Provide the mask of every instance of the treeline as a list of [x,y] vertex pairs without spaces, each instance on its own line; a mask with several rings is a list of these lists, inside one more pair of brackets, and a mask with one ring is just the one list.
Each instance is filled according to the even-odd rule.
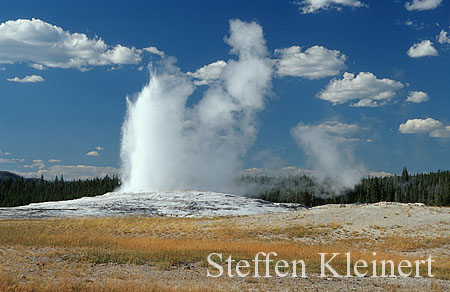
[[383,201],[410,203],[423,203],[428,205],[441,206],[450,206],[450,171],[444,171],[409,175],[405,167],[401,175],[383,177],[370,177],[364,179],[352,189],[345,190],[340,193],[333,192],[331,182],[317,184],[313,178],[306,176],[294,176],[279,178],[262,176],[258,177],[244,176],[237,180],[238,185],[247,187],[246,195],[259,198],[273,202],[288,203],[298,203],[307,206],[314,206],[326,204],[371,203]]
[[[326,204],[371,203],[382,201],[413,203],[421,203],[438,206],[450,206],[450,171],[441,171],[410,175],[405,167],[401,175],[382,177],[370,177],[364,179],[352,189],[344,190],[337,193],[333,188],[333,181],[318,182],[311,177],[307,176],[274,177],[262,176],[242,176],[235,181],[238,187],[248,196],[255,197],[273,202],[288,203],[296,203],[308,206],[314,206]],[[63,176],[52,181],[42,179],[27,179],[16,176],[6,176],[3,171],[0,180],[0,207],[9,207],[25,205],[32,203],[75,199],[87,196],[97,196],[113,191],[120,185],[120,180],[117,176],[73,181],[65,181]]]
[[25,205],[32,203],[51,201],[69,200],[89,196],[94,196],[101,195],[114,190],[120,185],[120,181],[118,177],[112,177],[106,176],[103,178],[97,178],[85,180],[67,181],[61,176],[60,178],[56,177],[54,181],[44,180],[44,176],[39,179],[26,179],[22,177],[15,179],[12,178],[0,180],[0,207],[11,207]]

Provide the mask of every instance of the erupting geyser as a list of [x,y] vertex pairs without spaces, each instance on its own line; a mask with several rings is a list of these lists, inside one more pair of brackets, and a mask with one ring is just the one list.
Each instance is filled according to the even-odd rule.
[[195,105],[187,106],[187,101],[195,89],[191,78],[176,67],[174,58],[164,58],[155,69],[151,68],[151,77],[149,83],[144,87],[135,100],[128,99],[128,110],[123,127],[121,156],[122,160],[122,191],[152,191],[182,189],[199,189],[221,191],[226,191],[240,166],[240,160],[254,142],[257,134],[256,114],[264,108],[264,98],[270,88],[272,75],[272,61],[269,59],[261,26],[254,22],[246,23],[239,20],[230,20],[230,36],[224,41],[232,47],[231,53],[238,56],[237,60],[229,60],[217,79],[212,82],[202,98]]

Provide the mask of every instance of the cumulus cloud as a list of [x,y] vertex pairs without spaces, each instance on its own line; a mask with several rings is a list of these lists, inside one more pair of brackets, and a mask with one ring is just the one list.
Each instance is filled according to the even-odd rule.
[[288,48],[275,50],[275,54],[280,58],[276,60],[276,73],[280,76],[288,76],[303,77],[311,79],[316,79],[324,77],[337,75],[342,70],[346,68],[345,61],[347,56],[336,50],[330,50],[321,46],[314,46],[302,52],[300,46],[293,46]]
[[[311,79],[317,79],[329,76],[337,75],[342,70],[346,68],[345,61],[347,56],[336,50],[330,50],[321,46],[314,46],[302,52],[302,48],[298,46],[293,46],[288,48],[275,50],[275,59],[273,59],[276,69],[276,74],[281,77],[286,76],[301,77]],[[224,60],[220,60],[204,66],[193,72],[186,73],[195,78],[194,85],[206,85],[211,84],[220,79],[220,76],[227,64]]]
[[318,93],[319,98],[333,103],[334,105],[341,104],[353,101],[359,101],[350,105],[352,106],[359,107],[373,107],[380,106],[385,104],[396,95],[396,91],[403,88],[403,83],[388,79],[379,79],[373,74],[369,72],[361,72],[355,78],[354,74],[345,72],[343,75],[343,79],[333,79],[323,90]]
[[0,24],[0,63],[30,62],[35,68],[53,67],[56,68],[75,68],[83,70],[92,66],[98,66],[116,64],[136,64],[140,62],[142,58],[142,51],[133,47],[129,48],[119,44],[115,46],[109,46],[100,38],[89,39],[85,34],[79,33],[72,33],[61,28],[38,19],[30,19],[26,19],[10,20]]
[[86,156],[99,156],[100,155],[98,151],[91,151],[87,153],[86,152]]
[[41,82],[45,81],[43,77],[36,75],[32,75],[30,76],[26,76],[22,78],[16,77],[12,78],[8,78],[7,81],[21,83],[32,83]]
[[400,124],[399,128],[399,132],[403,133],[403,134],[407,133],[411,134],[412,133],[423,133],[432,132],[437,130],[441,130],[443,128],[443,124],[439,121],[431,118],[427,118],[425,119],[410,119],[404,123]]
[[49,159],[48,162],[51,163],[59,163],[63,160],[59,159]]
[[25,172],[15,171],[13,172],[25,177],[39,177],[43,174],[45,178],[52,179],[56,176],[60,176],[63,175],[66,181],[67,180],[90,179],[98,177],[111,176],[118,176],[120,172],[119,169],[112,167],[104,167],[81,165],[54,165],[50,167],[43,169],[39,169],[36,171]]
[[165,53],[164,52],[159,50],[158,48],[154,47],[146,47],[148,48],[144,48],[143,50],[149,53],[159,55],[157,56],[164,57],[165,55]]
[[433,43],[429,40],[423,40],[422,42],[413,44],[409,49],[406,54],[410,57],[415,58],[427,56],[437,56],[438,54],[437,50],[433,47]]
[[448,37],[448,33],[444,30],[441,30],[441,31],[438,37],[438,42],[441,44],[450,44],[450,37]]
[[441,129],[430,132],[430,137],[437,138],[450,138],[450,126],[446,126]]
[[218,60],[218,61],[212,63],[204,66],[200,68],[194,72],[188,72],[187,75],[191,76],[196,79],[194,82],[195,85],[204,85],[211,84],[215,81],[218,80],[223,70],[226,66],[227,64],[226,62],[222,60]]
[[322,10],[326,10],[333,9],[342,10],[341,6],[346,6],[354,8],[362,7],[367,6],[363,2],[356,0],[304,0],[302,1],[297,1],[296,4],[299,5],[301,10],[303,14],[312,13],[316,13]]
[[424,119],[411,119],[402,124],[398,128],[399,132],[403,134],[409,134],[428,133],[430,137],[437,138],[450,138],[450,126],[446,126],[441,122],[437,120],[430,118]]
[[425,102],[429,100],[429,97],[427,93],[420,91],[410,91],[406,100],[405,100],[406,102],[419,103]]
[[415,11],[413,10],[420,11],[429,10],[437,8],[440,4],[441,4],[442,0],[414,0],[411,2],[406,2],[405,4],[405,8],[409,11]]
[[[315,172],[315,177],[322,183],[330,188],[328,191],[335,195],[339,195],[345,190],[354,187],[367,173],[363,164],[354,158],[352,143],[346,143],[347,138],[340,135],[343,132],[351,132],[356,131],[357,125],[350,125],[332,122],[333,127],[329,124],[313,125],[307,125],[300,123],[290,131],[292,135],[299,146],[307,155],[308,163]],[[317,194],[320,195],[327,196],[322,194]]]
[[98,146],[94,148],[99,151],[101,151],[105,149],[101,146]]

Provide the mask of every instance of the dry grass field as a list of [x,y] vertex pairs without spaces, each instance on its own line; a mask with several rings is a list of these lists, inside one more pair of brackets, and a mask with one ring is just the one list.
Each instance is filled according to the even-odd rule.
[[[301,290],[316,291],[343,291],[347,290],[370,291],[448,291],[450,284],[450,209],[418,206],[382,205],[365,210],[355,206],[331,206],[280,214],[219,218],[170,218],[156,217],[80,218],[37,220],[0,220],[0,291],[297,291]],[[435,278],[319,278],[320,258],[317,253],[351,252],[353,261],[361,258],[367,261],[389,259],[397,263],[405,259],[412,261],[432,255],[435,260],[432,271]],[[225,276],[218,278],[206,278],[207,255],[211,253],[222,253],[226,257],[231,254],[235,259],[253,259],[256,252],[278,252],[277,259],[294,260],[303,259],[307,265],[308,278],[230,278]],[[334,266],[338,272],[345,274],[346,262],[343,256],[334,260]],[[370,220],[361,217],[371,211]],[[421,270],[421,274],[426,276],[425,265]]]

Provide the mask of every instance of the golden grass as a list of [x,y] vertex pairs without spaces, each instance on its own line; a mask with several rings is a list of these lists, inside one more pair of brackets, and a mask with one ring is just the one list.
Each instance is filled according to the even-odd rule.
[[442,238],[438,237],[434,238],[426,237],[416,237],[414,238],[402,236],[389,236],[377,242],[377,248],[392,251],[406,252],[413,251],[435,248],[440,247],[446,244],[450,243],[448,238]]
[[[343,255],[336,258],[333,265],[339,273],[345,273],[346,260],[343,254],[350,251],[352,256],[352,262],[363,259],[367,261],[389,259],[397,263],[405,259],[412,261],[420,258],[403,255],[399,252],[434,248],[444,245],[449,240],[444,238],[432,239],[428,238],[416,239],[398,236],[389,236],[381,239],[375,243],[371,240],[363,238],[348,239],[324,244],[307,244],[299,242],[298,238],[320,238],[340,230],[342,226],[336,223],[325,225],[293,225],[286,227],[279,225],[261,227],[261,225],[243,226],[238,224],[239,220],[168,218],[88,218],[84,219],[26,220],[0,221],[0,260],[2,256],[1,247],[7,247],[25,254],[34,248],[50,248],[47,256],[72,264],[77,263],[151,265],[161,270],[169,270],[174,266],[190,263],[206,266],[206,256],[211,253],[223,253],[225,258],[231,254],[236,259],[252,259],[257,252],[278,252],[277,259],[294,260],[304,259],[309,273],[319,272],[320,260],[318,253],[329,253],[338,252]],[[195,287],[171,288],[153,282],[143,287],[140,283],[126,281],[119,284],[109,278],[102,285],[74,280],[63,281],[63,285],[37,279],[24,281],[3,272],[0,275],[0,291],[214,291]],[[433,265],[433,272],[437,278],[450,279],[450,258],[439,258]],[[425,275],[427,271],[422,270],[421,274]],[[372,251],[378,253],[374,257]]]
[[187,291],[194,292],[210,292],[219,291],[216,289],[191,287],[179,288],[173,288],[150,282],[141,283],[131,282],[122,282],[111,280],[109,280],[104,283],[100,284],[89,281],[78,281],[68,280],[69,277],[56,281],[44,281],[37,279],[24,283],[14,277],[1,275],[0,278],[0,291],[5,292],[66,292],[70,291],[97,292],[116,292],[120,291],[139,292],[183,292]]

